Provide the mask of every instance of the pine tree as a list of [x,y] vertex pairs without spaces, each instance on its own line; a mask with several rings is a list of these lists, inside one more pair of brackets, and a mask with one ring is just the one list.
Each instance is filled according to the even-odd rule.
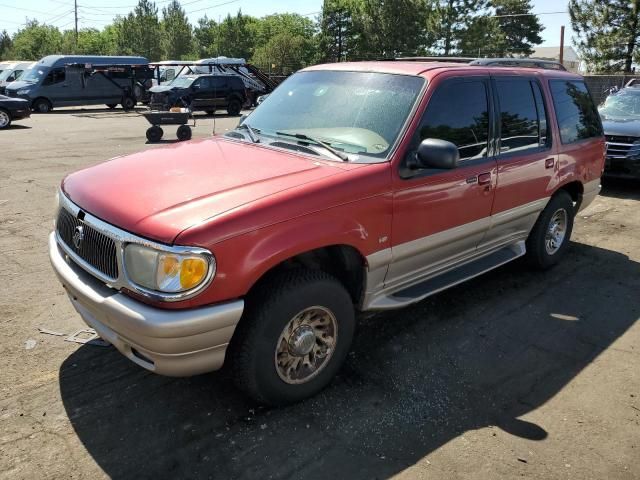
[[443,55],[447,56],[456,52],[469,27],[480,12],[483,12],[487,6],[487,0],[440,0],[435,2],[435,15],[430,26],[437,34],[440,40],[436,43]]
[[355,46],[356,42],[354,25],[353,20],[356,6],[354,0],[324,0],[324,2],[319,20],[319,26],[320,30],[319,39],[319,49],[322,60],[336,62],[342,61],[349,57]]
[[184,10],[182,9],[178,0],[173,0],[167,7],[163,8],[161,25],[163,34],[162,37],[162,44],[164,57],[168,59],[174,59],[178,60],[183,59],[189,55],[193,49],[193,39],[191,26],[187,18]]
[[574,40],[583,58],[591,69],[598,72],[613,72],[622,70],[626,73],[631,73],[633,61],[637,56],[637,49],[640,36],[640,0],[609,0],[605,2],[598,0],[570,0],[569,9],[573,31],[577,32]]
[[491,0],[490,4],[494,9],[495,18],[503,35],[505,47],[504,51],[500,53],[500,56],[511,56],[523,55],[527,56],[533,54],[533,46],[538,45],[543,42],[540,34],[544,29],[537,16],[531,15],[532,7],[530,0]]

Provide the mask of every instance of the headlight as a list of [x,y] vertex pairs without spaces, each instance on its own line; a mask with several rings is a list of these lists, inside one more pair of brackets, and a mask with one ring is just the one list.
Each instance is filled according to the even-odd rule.
[[215,260],[211,254],[201,249],[182,248],[178,251],[163,251],[136,244],[128,244],[124,251],[124,259],[126,274],[131,281],[144,289],[164,293],[179,293],[189,291],[194,289],[211,279],[215,273]]
[[17,93],[19,95],[25,95],[29,93],[30,91],[30,89],[20,89],[22,90],[18,90]]

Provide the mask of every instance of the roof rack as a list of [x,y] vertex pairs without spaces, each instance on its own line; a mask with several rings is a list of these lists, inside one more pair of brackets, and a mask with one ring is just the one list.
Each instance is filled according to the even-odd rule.
[[537,68],[551,70],[557,70],[566,71],[566,68],[561,63],[554,61],[532,58],[483,58],[481,59],[475,59],[469,63],[470,65],[481,66],[509,67],[530,68]]
[[427,62],[437,62],[462,63],[467,64],[476,59],[473,57],[457,57],[435,56],[418,56],[414,57],[400,57],[383,59],[383,60],[394,61],[404,61]]

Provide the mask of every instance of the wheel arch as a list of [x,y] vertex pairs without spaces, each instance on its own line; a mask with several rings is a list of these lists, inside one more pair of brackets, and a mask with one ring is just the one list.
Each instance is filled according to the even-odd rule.
[[364,293],[366,277],[366,259],[356,247],[346,244],[332,244],[290,255],[264,271],[250,288],[247,296],[249,297],[256,291],[269,282],[270,278],[287,270],[299,268],[322,271],[335,277],[346,289],[355,305],[359,305]]
[[581,205],[584,192],[584,187],[583,183],[577,180],[575,180],[566,183],[560,186],[554,193],[555,194],[560,191],[564,191],[568,193],[572,199],[575,205],[575,212],[577,213]]

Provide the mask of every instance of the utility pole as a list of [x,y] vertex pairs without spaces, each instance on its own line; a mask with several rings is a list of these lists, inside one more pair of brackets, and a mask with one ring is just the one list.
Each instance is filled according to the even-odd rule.
[[562,66],[564,63],[564,39],[565,25],[561,26],[560,43],[559,62]]
[[74,0],[74,6],[75,26],[75,48],[77,54],[78,40],[78,11],[77,0]]

